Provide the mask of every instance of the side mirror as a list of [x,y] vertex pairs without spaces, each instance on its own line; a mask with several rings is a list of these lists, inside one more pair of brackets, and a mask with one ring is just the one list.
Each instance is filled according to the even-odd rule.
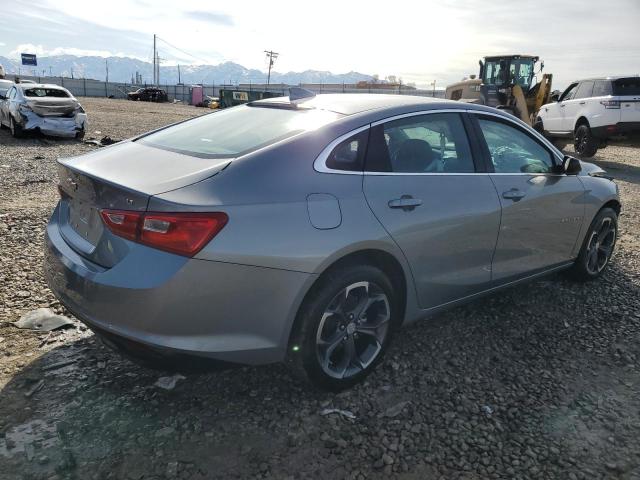
[[576,175],[582,170],[580,161],[576,158],[569,156],[565,156],[563,163],[563,169],[565,174],[570,175]]

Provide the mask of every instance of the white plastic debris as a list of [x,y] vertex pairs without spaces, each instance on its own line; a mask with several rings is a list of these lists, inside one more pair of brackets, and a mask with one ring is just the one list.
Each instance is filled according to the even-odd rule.
[[412,402],[409,401],[402,401],[387,409],[386,411],[381,413],[379,416],[381,418],[385,417],[389,418],[393,418],[399,415],[406,406]]
[[40,308],[29,312],[21,317],[18,321],[14,323],[15,326],[22,329],[29,329],[43,331],[50,331],[58,329],[73,326],[73,322],[69,318],[59,315],[54,314],[53,311],[47,308]]
[[180,374],[176,374],[172,376],[161,377],[156,381],[154,385],[160,388],[167,390],[172,390],[176,385],[179,380],[187,379],[186,377]]
[[335,408],[324,408],[320,413],[321,416],[324,416],[332,414],[338,414],[344,417],[349,419],[354,420],[356,419],[356,415],[350,411],[346,410],[343,410]]
[[482,407],[482,411],[487,415],[489,416],[493,414],[493,409],[488,405],[483,405]]

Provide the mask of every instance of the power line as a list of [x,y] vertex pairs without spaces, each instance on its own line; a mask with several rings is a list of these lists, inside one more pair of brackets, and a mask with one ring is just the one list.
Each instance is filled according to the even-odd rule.
[[194,59],[206,63],[204,64],[209,64],[211,60],[206,60],[202,58],[196,56],[178,47],[177,47],[164,39],[160,37],[156,36],[157,39],[160,40],[169,46],[182,53]]

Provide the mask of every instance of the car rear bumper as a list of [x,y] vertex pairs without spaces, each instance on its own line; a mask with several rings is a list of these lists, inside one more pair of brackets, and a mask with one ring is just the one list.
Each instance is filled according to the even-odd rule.
[[615,124],[591,128],[593,135],[598,138],[605,139],[620,136],[635,136],[640,135],[640,122],[619,122]]
[[80,132],[86,129],[87,115],[84,113],[78,113],[72,117],[41,116],[32,112],[20,113],[21,119],[19,123],[24,130],[38,130],[46,135],[74,138]]
[[191,259],[171,254],[133,243],[127,256],[114,267],[106,269],[86,260],[75,252],[60,235],[56,210],[46,230],[45,277],[53,293],[73,314],[94,330],[122,340],[119,345],[138,344],[168,355],[194,355],[232,363],[261,364],[279,361],[284,358],[291,325],[304,292],[313,280],[312,274],[212,261]]

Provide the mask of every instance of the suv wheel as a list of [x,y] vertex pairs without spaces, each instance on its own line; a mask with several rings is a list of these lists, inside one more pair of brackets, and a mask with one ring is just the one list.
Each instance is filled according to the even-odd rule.
[[589,227],[579,254],[572,268],[569,272],[574,279],[582,281],[587,281],[597,278],[602,272],[608,264],[613,253],[617,237],[617,223],[618,217],[615,211],[610,208],[603,208],[596,216]]
[[356,384],[368,375],[380,361],[389,344],[398,321],[398,302],[391,282],[382,271],[370,265],[356,265],[342,268],[328,274],[301,307],[292,333],[287,362],[295,374],[315,386],[325,390],[338,391]]
[[576,128],[574,136],[574,147],[575,151],[580,157],[584,157],[586,158],[594,156],[598,149],[598,140],[594,138],[588,125],[582,124]]

